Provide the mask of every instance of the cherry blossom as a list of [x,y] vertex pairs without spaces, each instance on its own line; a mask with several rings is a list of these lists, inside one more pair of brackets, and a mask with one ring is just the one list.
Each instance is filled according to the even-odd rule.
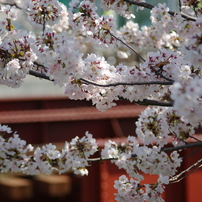
[[[186,85],[181,84],[176,82],[173,86],[171,95],[174,100],[175,100],[174,107],[174,108],[178,110],[180,115],[185,117],[186,118],[195,126],[201,123],[202,119],[201,118],[201,91],[200,89],[202,84],[202,80],[201,79],[196,77],[192,80]],[[182,104],[186,99],[186,105]]]
[[[115,182],[116,200],[121,202],[130,201],[163,201],[161,196],[166,187],[175,176],[183,160],[179,152],[181,148],[186,149],[187,139],[191,138],[197,128],[202,122],[201,93],[202,85],[201,74],[202,52],[202,14],[199,1],[194,2],[186,0],[179,1],[180,12],[172,12],[164,2],[153,6],[142,0],[135,1],[103,0],[98,4],[94,1],[82,0],[72,0],[68,7],[56,0],[32,0],[28,1],[14,0],[2,0],[0,10],[0,84],[15,88],[20,87],[25,77],[30,74],[47,79],[64,89],[64,93],[69,99],[80,100],[84,99],[89,100],[95,105],[98,110],[104,111],[116,105],[118,100],[127,100],[138,104],[149,105],[140,115],[136,123],[136,129],[133,136],[127,137],[125,142],[117,143],[111,140],[107,141],[103,148],[99,148],[93,136],[87,131],[83,138],[76,137],[65,143],[64,148],[60,151],[51,143],[35,149],[29,145],[7,126],[0,124],[0,169],[1,173],[12,172],[20,172],[31,175],[46,174],[72,172],[79,175],[88,175],[88,168],[92,161],[108,160],[115,164],[119,169],[124,169],[128,176],[123,175]],[[139,12],[144,8],[151,8],[150,15],[151,25],[142,27],[130,20],[118,30],[116,26],[116,15],[98,15],[99,6],[105,11],[111,10],[127,19],[135,18],[131,10],[132,4],[137,5]],[[23,30],[17,24],[21,12],[33,28],[32,32]],[[157,181],[152,184],[142,184],[144,173],[158,176]],[[119,56],[112,66],[106,56]],[[136,56],[131,63],[125,59]],[[166,150],[172,141],[173,146],[170,151]]]
[[27,11],[29,18],[30,22],[32,22],[34,26],[39,25],[44,26],[47,24],[52,25],[56,23],[57,23],[60,18],[60,14],[62,10],[60,3],[56,0],[32,0],[28,3],[27,4]]

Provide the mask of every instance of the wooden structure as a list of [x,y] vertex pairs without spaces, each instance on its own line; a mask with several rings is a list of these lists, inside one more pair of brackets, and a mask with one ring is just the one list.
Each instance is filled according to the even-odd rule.
[[2,178],[0,181],[0,188],[1,198],[4,198],[4,200],[9,201],[19,201],[28,200],[32,198],[33,196],[33,188],[32,184],[30,180],[14,177],[5,178]]
[[[93,107],[90,102],[82,101],[72,101],[64,97],[39,98],[31,99],[27,98],[19,99],[9,99],[0,100],[0,124],[7,124],[15,131],[17,131],[21,138],[32,144],[43,144],[51,142],[60,145],[65,141],[69,141],[76,136],[82,137],[88,130],[98,141],[99,145],[103,145],[106,139],[110,138],[116,141],[120,141],[125,140],[126,136],[135,134],[135,122],[138,116],[145,107],[139,106],[125,102],[120,102],[117,107],[112,108],[105,112],[100,112]],[[29,176],[24,180],[25,176],[12,177],[13,183],[9,184],[7,180],[0,178],[0,202],[17,201],[35,201],[39,202],[45,199],[52,201],[58,200],[72,202],[110,202],[114,201],[114,197],[115,189],[113,188],[114,180],[118,179],[120,175],[125,174],[124,170],[120,170],[109,162],[95,162],[89,169],[89,176],[80,177],[70,174],[66,176],[35,177]],[[171,185],[167,187],[164,196],[166,202],[176,201],[181,202],[193,202],[200,201],[200,192],[198,189],[202,186],[201,169],[200,169],[177,184]],[[191,157],[186,159],[181,168],[184,169],[201,157],[196,155],[201,151]],[[147,175],[146,182],[151,183],[157,177]],[[18,190],[24,198],[17,197],[11,190]],[[194,149],[190,149],[181,153],[185,156],[194,151]],[[13,186],[15,184],[18,186]]]

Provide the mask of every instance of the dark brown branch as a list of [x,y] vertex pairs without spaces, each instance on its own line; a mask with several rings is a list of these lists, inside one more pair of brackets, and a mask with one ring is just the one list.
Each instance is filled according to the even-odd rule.
[[[143,7],[148,9],[152,9],[154,6],[145,2],[138,2],[131,0],[125,0],[127,3]],[[196,18],[193,17],[185,14],[172,11],[168,11],[169,14],[173,16],[177,14],[182,16],[184,19],[192,21],[196,21]]]
[[46,75],[39,72],[38,72],[31,70],[29,72],[30,75],[40,78],[45,79],[51,81],[55,81],[53,80],[52,80],[47,76]]
[[[145,106],[150,106],[148,105],[154,106],[171,107],[173,106],[173,102],[165,102],[154,100],[144,99],[141,101],[133,101],[134,103]],[[47,76],[46,75],[39,72],[38,72],[31,70],[29,72],[30,75],[40,78],[45,79],[51,81],[55,81],[53,80],[52,80]],[[117,83],[117,85],[134,85],[131,83]],[[83,81],[87,82],[87,84],[90,84],[94,85],[94,83],[88,82],[86,81],[89,81],[81,78],[80,80]],[[109,85],[106,86],[100,85],[103,87],[109,87]],[[112,85],[113,87],[114,85],[114,84]],[[99,83],[98,85],[100,86]],[[111,83],[110,85],[111,87]]]
[[179,6],[179,10],[181,13],[181,6],[182,8],[181,0],[178,0]]
[[173,147],[166,148],[162,148],[161,151],[168,152],[172,151],[185,149],[195,147],[201,147],[202,146],[202,142],[198,142],[196,143],[192,143],[184,145]]
[[166,102],[154,100],[144,99],[141,101],[132,101],[135,103],[140,105],[149,106],[155,106],[168,107],[172,107],[173,106],[173,102]]
[[[193,147],[201,147],[202,146],[202,142],[198,142],[200,143],[193,143],[179,146],[166,148],[162,148],[161,151],[166,152],[172,152],[173,151],[185,149]],[[136,157],[138,155],[134,154],[131,154],[132,157]]]
[[202,142],[202,141],[195,137],[191,135],[189,135],[189,137],[199,142]]
[[96,158],[91,158],[86,160],[89,162],[95,162],[100,161],[113,160],[118,160],[118,158],[105,158],[100,157]]
[[124,0],[127,2],[131,4],[135,5],[149,9],[152,9],[154,6],[148,3],[144,2],[139,2],[131,0]]
[[[171,85],[174,83],[172,82],[155,81],[145,82],[134,82],[130,83],[124,82],[120,82],[108,84],[99,84],[97,83],[86,79],[80,78],[80,81],[84,82],[86,84],[90,84],[101,87],[113,87],[121,85],[128,85],[126,86],[131,85]],[[30,69],[29,74],[40,78],[41,78],[52,81],[55,81],[53,80],[52,80],[47,76],[44,74],[31,70]],[[48,67],[44,67],[44,66],[37,63],[34,63],[38,66],[41,66],[45,68],[46,68]],[[146,101],[147,102],[145,99],[144,102]]]
[[46,18],[45,14],[46,15],[44,8],[42,8],[43,21],[43,25],[42,23],[43,27],[42,31],[43,29],[42,33],[43,32],[42,36],[44,36],[45,32],[46,21],[45,16]]
[[80,78],[80,81],[82,81],[86,84],[90,84],[101,87],[113,87],[123,85],[129,86],[140,85],[171,85],[175,82],[168,82],[158,81],[142,82],[133,82],[129,83],[125,82],[120,82],[108,84],[100,84],[83,78]]

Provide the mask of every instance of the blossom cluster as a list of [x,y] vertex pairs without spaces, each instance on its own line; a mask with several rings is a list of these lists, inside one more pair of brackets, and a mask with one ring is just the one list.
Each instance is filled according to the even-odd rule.
[[[202,105],[201,95],[202,79],[197,77],[190,81],[188,85],[182,84],[178,82],[177,82],[173,85],[171,97],[175,100],[174,107],[174,109],[178,110],[179,113],[187,119],[188,119],[190,123],[192,123],[196,128],[200,123],[201,125],[202,121],[201,115],[202,109],[201,105]],[[186,101],[186,104],[183,103]]]
[[32,39],[32,34],[25,31],[20,31],[22,30],[17,31],[13,30],[11,31],[5,32],[3,37],[2,38],[3,40],[0,45],[0,65],[1,63],[0,72],[0,83],[14,88],[18,87],[21,85],[23,78],[25,78],[29,72],[30,69],[33,69],[34,63],[37,59],[37,55],[36,54],[31,47]]
[[[159,178],[157,183],[153,185],[147,184],[146,184],[143,186],[142,187],[139,183],[139,181],[137,181],[132,178],[130,180],[124,175],[123,175],[119,177],[119,180],[116,180],[115,183],[114,188],[117,189],[118,193],[116,199],[119,202],[135,201],[142,202],[146,201],[157,202],[163,202],[163,200],[161,196],[161,194],[164,190],[165,186],[163,185],[168,184],[168,178],[166,177],[162,177],[162,176]],[[145,187],[145,192],[144,190]]]
[[[1,145],[1,158],[1,172],[6,172],[10,171],[15,172],[21,172],[32,175],[42,173],[50,174],[56,169],[60,174],[68,171],[72,171],[76,174],[87,175],[88,173],[86,167],[90,165],[90,157],[98,151],[98,146],[95,140],[90,133],[86,132],[85,136],[81,138],[76,137],[69,142],[66,142],[62,151],[58,151],[55,145],[51,144],[51,143],[44,146],[36,148],[33,154],[27,155],[27,153],[33,152],[33,145],[26,145],[26,141],[20,139],[18,134],[16,132],[9,138],[4,138],[5,135],[13,133],[9,127],[3,125],[0,127],[1,133],[0,139]],[[136,138],[134,137],[128,137],[127,142],[119,145],[113,141],[106,142],[104,147],[101,151],[101,159],[110,159],[120,168],[124,168],[131,177],[134,177],[139,180],[143,180],[142,172],[167,176],[171,176],[176,172],[176,168],[180,165],[181,161],[179,154],[175,151],[168,155],[155,146],[152,149],[146,146],[140,146]]]
[[[130,21],[116,33],[114,19],[108,16],[99,16],[94,2],[86,1],[72,1],[68,10],[64,8],[60,2],[54,1],[51,5],[58,8],[57,15],[62,17],[69,22],[61,28],[61,21],[59,22],[53,17],[47,19],[42,16],[50,13],[44,14],[43,8],[49,11],[50,1],[40,1],[36,3],[31,1],[30,4],[25,4],[30,11],[42,12],[41,14],[35,14],[45,21],[41,29],[42,35],[38,35],[13,30],[11,18],[5,17],[11,21],[4,23],[2,30],[2,64],[1,83],[13,87],[19,87],[30,70],[34,70],[47,75],[56,84],[65,88],[65,94],[72,99],[84,99],[91,100],[99,110],[103,111],[115,105],[115,101],[122,97],[131,101],[144,100],[142,99],[149,98],[162,100],[170,94],[170,88],[167,86],[150,85],[105,87],[89,85],[81,81],[80,78],[88,79],[102,85],[119,82],[138,82],[165,81],[165,78],[175,81],[186,82],[200,70],[199,66],[201,58],[200,46],[199,21],[196,23],[184,20],[181,15],[170,16],[169,11],[165,4],[159,4],[151,10],[151,15],[152,25],[149,29],[153,34],[146,33],[146,27],[142,27],[140,31],[138,26]],[[104,45],[108,46],[116,44],[120,48],[124,46],[122,40],[130,44],[132,41],[132,47],[142,49],[142,47],[150,49],[158,48],[167,47],[158,51],[149,52],[144,62],[132,67],[128,67],[122,64],[115,66],[110,65],[103,57],[93,54],[89,54],[85,59],[79,49],[79,43],[73,40],[77,40],[80,32],[84,36],[80,39],[85,39],[96,45]],[[12,15],[14,7],[7,7],[1,6],[2,12],[8,15]],[[118,51],[119,56],[127,58],[127,54],[131,54],[131,48],[126,51],[126,45],[123,50]],[[76,34],[75,38],[69,35],[69,25]],[[174,43],[167,45],[172,41],[171,38],[178,39],[178,44]],[[182,52],[176,51],[176,47],[183,45]],[[10,44],[11,37],[14,41]],[[19,44],[19,38],[23,39]],[[60,33],[62,29],[67,30]],[[175,38],[173,34],[177,34]],[[162,36],[166,36],[163,40]],[[172,49],[168,51],[168,47]]]
[[[161,194],[164,190],[164,185],[169,184],[169,178],[175,174],[176,168],[180,166],[181,160],[178,153],[175,151],[168,155],[165,152],[161,151],[156,147],[150,148],[146,146],[141,146],[135,137],[128,137],[127,142],[119,145],[111,141],[107,142],[101,152],[100,159],[104,160],[108,159],[115,163],[120,168],[124,168],[131,177],[130,181],[126,176],[122,176],[116,181],[114,186],[118,193],[116,199],[118,201],[128,201],[132,200],[145,201],[162,201]],[[80,175],[87,175],[88,171],[86,167],[90,166],[90,157],[98,151],[98,146],[95,140],[90,133],[86,132],[85,136],[81,138],[76,137],[70,142],[66,142],[62,151],[57,150],[56,146],[50,143],[41,147],[42,148],[37,147],[33,153],[34,149],[32,145],[26,145],[26,141],[20,139],[18,134],[15,132],[10,138],[5,138],[3,137],[12,134],[11,130],[8,126],[2,125],[0,127],[1,134],[0,139],[0,172],[21,172],[25,174],[34,175],[42,173],[49,174],[56,171],[60,174],[66,172],[73,172]],[[141,185],[141,182],[144,178],[141,172],[160,175],[156,184],[147,184]]]
[[94,41],[92,42],[99,45],[108,46],[114,46],[116,42],[115,38],[110,33],[115,31],[115,20],[113,16],[112,15],[108,16],[99,16],[96,11],[97,9],[95,3],[86,0],[81,2],[79,0],[75,0],[70,3],[69,14],[69,21],[71,26],[73,30],[79,31],[81,33],[85,35],[89,38],[90,36],[90,41]]
[[[191,35],[202,31],[200,29],[196,22],[184,20],[184,19],[180,14],[176,13],[173,15],[169,14],[170,9],[166,5],[165,3],[159,4],[151,10],[151,17],[150,15],[151,22],[151,26],[145,26],[139,27],[139,25],[132,21],[128,21],[123,27],[118,30],[117,34],[121,37],[136,50],[141,51],[141,50],[146,51],[151,51],[164,48],[177,51],[179,47],[184,47],[190,40]],[[121,44],[120,49],[125,52],[125,57],[131,54],[131,51],[126,48]]]
[[[11,135],[12,133],[11,129],[7,126],[1,124],[0,129],[1,133],[0,138],[0,172],[20,172],[31,175],[36,175],[41,173],[50,174],[57,171],[59,174],[67,172],[73,172],[79,175],[87,175],[88,171],[86,167],[90,166],[91,158],[89,158],[98,151],[98,146],[95,140],[90,133],[86,132],[85,136],[81,138],[76,137],[69,142],[66,142],[62,151],[57,150],[56,146],[50,143],[41,147],[36,147],[35,152],[32,145],[26,145],[26,141],[20,139],[18,134],[15,132],[10,138],[4,138],[4,136]],[[134,137],[128,137],[127,142],[119,144],[119,145],[112,141],[106,142],[104,147],[101,151],[101,156],[97,159],[110,160],[120,168],[124,168],[131,177],[130,184],[123,182],[123,177],[119,177],[121,182],[116,182],[115,188],[118,189],[119,195],[127,194],[131,191],[136,192],[136,196],[140,194],[144,198],[142,194],[140,183],[144,178],[141,172],[160,175],[158,180],[159,185],[154,187],[149,185],[145,185],[147,188],[147,197],[151,195],[150,191],[154,193],[156,188],[169,183],[169,178],[175,174],[177,166],[178,168],[182,161],[177,151],[174,151],[169,155],[162,151],[156,146],[150,148],[145,145],[143,146],[139,145],[138,140]],[[159,192],[159,196],[163,192]],[[130,188],[135,185],[136,187]],[[133,180],[134,177],[137,180]]]
[[21,172],[25,174],[32,175],[36,175],[42,173],[48,174],[49,175],[56,171],[60,174],[66,172],[74,172],[75,174],[86,175],[88,174],[87,166],[89,166],[88,158],[96,152],[98,148],[98,146],[95,140],[90,133],[86,132],[85,136],[82,138],[75,137],[70,143],[66,142],[62,151],[57,150],[56,146],[50,143],[50,144],[45,145],[41,147],[43,148],[37,147],[33,153],[34,147],[30,144],[26,146],[26,141],[20,139],[18,134],[15,132],[12,136],[8,138],[4,138],[4,136],[13,134],[10,128],[4,125],[0,125],[0,172],[4,173],[9,172]]
[[155,144],[156,144],[161,148],[166,144],[167,144],[169,138],[173,137],[173,144],[175,145],[179,144],[183,144],[183,141],[190,137],[190,135],[191,135],[195,134],[194,125],[191,124],[186,117],[180,115],[178,111],[171,108],[163,107],[165,108],[159,107],[147,107],[141,114],[137,122],[136,123],[137,128],[136,129],[136,133],[138,137],[142,142],[144,145]]
[[60,16],[62,9],[60,3],[56,0],[32,0],[28,2],[27,3],[27,11],[30,22],[35,26],[45,26],[45,24],[52,25],[56,24],[61,17],[61,14]]
[[106,142],[104,148],[101,153],[102,157],[112,159],[111,161],[117,165],[119,169],[125,169],[129,176],[134,178],[140,181],[144,179],[142,172],[145,173],[153,174],[161,176],[161,175],[170,177],[176,173],[177,169],[181,164],[182,160],[179,155],[178,152],[174,151],[169,155],[161,150],[161,147],[157,145],[150,146],[144,145],[140,145],[135,137],[128,137],[126,143],[118,144],[112,141]]

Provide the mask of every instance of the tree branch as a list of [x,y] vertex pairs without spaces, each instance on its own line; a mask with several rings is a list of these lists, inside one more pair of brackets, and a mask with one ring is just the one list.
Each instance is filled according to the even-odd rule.
[[[201,165],[198,168],[197,166],[202,163],[202,159],[198,160],[195,164],[192,165],[185,170],[180,173],[179,174],[173,177],[169,180],[171,183],[169,184],[176,183],[182,180],[183,179],[191,174],[197,170],[201,167]],[[185,176],[181,177],[184,173],[187,173]],[[190,171],[192,169],[195,168],[194,170],[188,173],[187,172]],[[195,168],[196,166],[197,168]],[[181,178],[180,178],[181,177]],[[179,178],[180,178],[180,179]]]
[[[161,151],[165,152],[169,152],[179,150],[185,149],[193,147],[201,147],[202,146],[202,142],[198,142],[200,143],[193,143],[179,146],[166,148],[162,148]],[[136,157],[138,155],[134,154],[131,154],[132,157]]]
[[33,71],[34,70],[29,70],[29,74],[36,77],[45,79],[51,81],[55,81],[53,80],[52,80],[47,76],[46,75],[39,72]]
[[[82,81],[86,84],[90,84],[101,87],[113,87],[121,85],[128,85],[126,86],[132,85],[130,86],[135,85],[171,85],[175,82],[172,81],[168,82],[158,81],[142,82],[134,82],[130,83],[124,82],[120,82],[108,84],[99,84],[95,82],[82,78],[80,78],[80,81]],[[29,72],[30,75],[41,78],[52,81],[55,81],[53,80],[52,80],[47,76],[44,74],[31,70]],[[47,68],[37,63],[34,63],[38,66],[41,66],[45,68]],[[145,99],[143,102],[149,102],[147,101],[151,102],[150,101]],[[141,103],[143,101],[137,101]],[[156,101],[154,102],[158,102],[160,101]]]
[[100,161],[113,160],[118,160],[118,158],[103,158],[100,157],[96,158],[91,158],[86,160],[89,162],[95,162]]
[[175,82],[170,82],[172,81],[168,82],[158,81],[142,82],[133,82],[129,83],[125,82],[120,82],[108,84],[100,84],[83,78],[80,78],[80,81],[82,81],[87,84],[90,84],[101,87],[113,87],[121,85],[133,86],[134,85],[171,85]]
[[[145,2],[139,2],[131,0],[125,0],[127,3],[143,7],[148,9],[152,9],[154,6]],[[193,17],[185,14],[172,11],[168,11],[169,14],[173,16],[177,14],[182,16],[184,19],[192,21],[196,21],[196,18]]]
[[[146,99],[141,100],[143,101],[133,101],[134,103],[145,106],[149,106],[149,105],[153,106],[157,106],[172,107],[173,106],[173,102],[165,102],[154,100]],[[80,80],[86,82],[88,84],[90,84],[102,87],[106,87],[122,85],[142,85],[144,84],[136,83],[138,84],[134,83],[117,83],[104,85],[95,83],[85,79],[81,78],[80,79]],[[47,76],[44,74],[31,70],[29,72],[30,75],[40,78],[45,79],[51,81],[55,81],[53,80],[52,80]],[[166,82],[167,83],[171,83],[170,82]],[[167,84],[166,85],[165,82],[164,83],[166,86]]]
[[182,8],[181,0],[178,0],[179,6],[179,10],[181,13],[181,6]]
[[[193,143],[185,145],[174,147],[166,148],[162,148],[161,151],[168,152],[178,150],[194,147],[197,147],[202,146],[202,142],[198,142],[200,143]],[[93,158],[87,159],[87,161],[92,162],[102,161],[109,160],[118,160],[118,158],[103,158],[99,157],[97,158]],[[180,178],[179,177],[184,173],[188,171],[194,167],[195,167],[200,163],[202,162],[202,159],[198,161],[198,162],[191,166],[180,174],[176,176],[172,178],[177,178],[175,177]],[[135,154],[131,154],[132,157],[137,157],[137,155]],[[173,181],[175,180],[170,180]],[[177,176],[178,176],[180,176],[178,177]]]
[[173,106],[173,102],[165,102],[154,100],[147,99],[143,99],[142,101],[137,100],[139,101],[132,101],[135,103],[140,105],[149,106],[150,105],[151,106],[155,106],[168,107],[172,107]]
[[202,142],[198,142],[196,143],[192,143],[184,145],[173,147],[166,148],[162,148],[161,151],[168,152],[172,151],[185,149],[195,147],[201,147],[202,146]]

